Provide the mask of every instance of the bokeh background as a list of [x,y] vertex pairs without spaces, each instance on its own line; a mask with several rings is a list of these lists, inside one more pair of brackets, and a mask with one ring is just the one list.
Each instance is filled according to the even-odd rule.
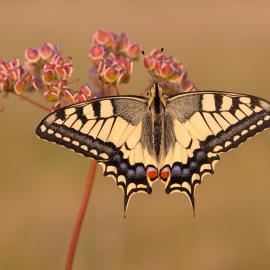
[[[79,270],[94,269],[130,270],[141,269],[232,270],[270,269],[270,183],[269,170],[270,130],[247,142],[238,149],[225,154],[216,167],[215,175],[206,177],[196,194],[197,211],[194,219],[189,202],[183,194],[166,195],[162,184],[155,184],[152,196],[138,195],[132,198],[126,219],[123,218],[123,193],[110,178],[103,177],[99,167],[97,172],[90,202],[77,251],[74,268]],[[0,58],[12,59],[15,55],[22,59],[24,50],[29,47],[37,47],[46,41],[59,44],[66,56],[73,56],[75,69],[73,78],[79,78],[82,84],[88,81],[89,60],[87,56],[91,34],[101,28],[117,32],[125,31],[132,40],[141,44],[147,53],[154,47],[164,47],[167,53],[175,56],[182,61],[189,72],[189,78],[201,89],[214,89],[241,92],[257,95],[270,100],[269,66],[270,62],[270,2],[261,0],[251,1],[216,1],[212,0],[198,1],[126,1],[122,0],[108,1],[29,1],[0,0]],[[0,118],[0,269],[10,270],[33,269],[45,270],[64,269],[66,253],[88,172],[89,160],[63,148],[37,139],[35,135],[35,128],[46,113],[20,100],[15,96],[11,96],[4,101],[5,109]],[[141,63],[137,63],[130,83],[122,88],[124,93],[138,94],[147,84],[149,76]]]

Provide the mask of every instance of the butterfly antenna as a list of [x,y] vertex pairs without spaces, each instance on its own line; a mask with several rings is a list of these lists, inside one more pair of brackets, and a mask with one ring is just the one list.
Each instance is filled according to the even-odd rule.
[[[153,73],[150,69],[146,67],[146,68],[154,83],[155,84],[157,84],[157,81],[154,74]],[[145,55],[145,53],[143,49],[141,52],[144,57]]]

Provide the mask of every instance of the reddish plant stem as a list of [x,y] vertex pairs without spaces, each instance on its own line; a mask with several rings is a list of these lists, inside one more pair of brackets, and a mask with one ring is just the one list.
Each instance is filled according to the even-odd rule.
[[53,111],[49,108],[29,98],[25,96],[21,95],[15,95],[18,97],[24,101],[25,101],[33,105],[46,111],[50,112]]
[[116,95],[120,95],[119,90],[117,86],[115,86]]
[[84,192],[79,211],[77,216],[75,226],[73,230],[72,236],[69,247],[68,252],[66,264],[66,270],[72,270],[72,266],[74,261],[74,258],[78,241],[81,229],[81,227],[87,208],[94,180],[95,173],[97,164],[96,160],[90,160],[90,165],[87,182],[85,188],[84,187]]
[[[90,160],[90,165],[87,182],[85,187],[83,196],[80,207],[79,212],[76,219],[75,226],[73,230],[72,236],[69,247],[68,252],[65,270],[72,270],[75,254],[79,237],[81,229],[82,224],[84,219],[88,204],[94,180],[95,173],[97,165],[97,161],[95,160]],[[105,96],[110,94],[108,90],[103,84],[101,87],[101,96]],[[119,95],[119,91],[117,94]]]

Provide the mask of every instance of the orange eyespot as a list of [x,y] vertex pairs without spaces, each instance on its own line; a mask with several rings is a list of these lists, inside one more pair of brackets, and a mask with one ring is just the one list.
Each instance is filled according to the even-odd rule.
[[154,167],[148,167],[147,170],[147,178],[151,180],[152,181],[154,181],[158,176],[158,172],[156,168]]
[[168,167],[164,167],[166,168],[162,169],[161,173],[160,171],[160,176],[163,181],[165,181],[170,177],[171,171],[170,173],[170,168]]

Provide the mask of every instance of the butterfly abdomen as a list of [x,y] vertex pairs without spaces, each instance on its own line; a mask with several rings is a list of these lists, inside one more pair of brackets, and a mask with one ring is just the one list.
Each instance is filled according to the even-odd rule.
[[163,144],[162,142],[164,135],[163,128],[164,130],[163,120],[161,115],[156,115],[156,116],[153,122],[154,129],[153,130],[153,144],[155,152],[157,159],[159,159],[161,152],[161,148]]

